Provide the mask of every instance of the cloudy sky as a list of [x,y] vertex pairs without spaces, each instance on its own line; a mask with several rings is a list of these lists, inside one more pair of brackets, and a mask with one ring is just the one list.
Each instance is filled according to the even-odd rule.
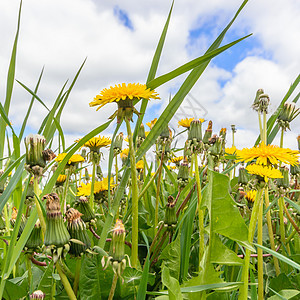
[[[150,0],[146,1],[126,0],[23,0],[20,34],[17,57],[16,78],[33,90],[43,66],[45,68],[38,95],[50,108],[67,79],[71,82],[83,61],[87,60],[62,114],[62,126],[69,144],[106,121],[116,108],[115,103],[97,111],[88,105],[103,88],[122,82],[145,82],[157,44],[171,5],[171,0]],[[299,73],[300,67],[300,2],[296,0],[250,0],[226,36],[223,45],[251,33],[253,35],[211,61],[209,66],[186,98],[180,110],[171,122],[171,126],[177,129],[177,120],[183,117],[203,117],[214,122],[213,129],[217,132],[224,126],[230,131],[230,125],[235,124],[237,128],[236,143],[238,147],[252,146],[258,134],[257,115],[250,109],[257,89],[262,88],[270,96],[271,102],[270,112],[274,111]],[[243,0],[175,0],[172,16],[157,75],[163,74],[203,54],[234,15]],[[0,0],[0,101],[4,102],[7,71],[17,23],[19,0]],[[186,74],[158,88],[161,100],[152,100],[144,120],[149,121],[159,116],[169,99],[176,91],[185,78]],[[14,88],[11,110],[9,116],[16,130],[21,125],[29,104],[31,97],[17,82]],[[47,111],[36,101],[26,133],[36,133]],[[285,145],[296,149],[296,137],[300,132],[300,116],[292,126],[292,131],[286,134]],[[116,124],[112,124],[105,133],[110,135]],[[291,99],[300,91],[298,87]],[[232,142],[228,134],[228,144]]]

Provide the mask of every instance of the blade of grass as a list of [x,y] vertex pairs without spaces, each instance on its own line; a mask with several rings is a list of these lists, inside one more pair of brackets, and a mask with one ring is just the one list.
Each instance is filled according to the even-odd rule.
[[[163,129],[166,123],[167,125],[177,110],[188,93],[197,81],[204,71],[209,64],[210,60],[206,61],[208,62],[203,63],[194,69],[192,70],[179,89],[164,111],[159,118],[142,144],[137,153],[137,159],[140,159],[149,149],[153,144]],[[245,0],[242,4],[233,18],[209,48],[206,53],[206,54],[218,48],[222,41],[226,33],[242,9],[246,4],[249,0]]]
[[300,265],[292,260],[286,257],[279,253],[261,245],[254,243],[254,245],[262,249],[266,252],[271,254],[276,257],[280,260],[299,270],[300,270]]
[[[160,60],[163,47],[165,41],[168,28],[171,16],[174,3],[174,0],[172,2],[172,3],[167,19],[160,37],[151,65],[146,82],[146,84],[150,81],[154,79],[157,71],[159,62]],[[148,100],[144,99],[143,99],[141,104],[140,115],[136,123],[136,124],[133,137],[134,142],[136,139],[137,133],[142,123],[145,112],[148,104]]]
[[[19,139],[22,140],[23,136],[26,126],[31,110],[32,109],[35,97],[33,96],[32,96],[30,104],[26,113],[26,115],[23,121],[19,135]],[[37,82],[36,86],[34,90],[35,95],[36,94],[38,90],[42,76],[43,75],[44,67],[43,67]]]
[[16,187],[22,175],[24,168],[25,162],[25,158],[20,164],[17,169],[16,171],[10,180],[2,195],[0,197],[0,211],[2,211],[6,203],[11,196],[12,193]]
[[[18,17],[17,29],[14,41],[9,67],[7,79],[6,90],[6,96],[4,104],[4,110],[6,115],[8,115],[11,101],[14,82],[15,76],[16,61],[17,47],[19,34],[20,26],[21,12],[22,4],[22,0],[20,2]],[[0,146],[1,144],[0,151],[0,157],[3,157],[5,140],[5,133],[6,123],[4,120],[0,118]],[[2,161],[0,161],[0,170],[2,167]]]

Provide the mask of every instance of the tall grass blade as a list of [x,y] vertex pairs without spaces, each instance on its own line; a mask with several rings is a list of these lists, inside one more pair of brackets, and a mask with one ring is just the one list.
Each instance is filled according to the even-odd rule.
[[[30,104],[26,113],[25,117],[23,121],[19,135],[19,139],[22,140],[23,136],[26,126],[31,110],[32,109],[35,97],[33,96],[32,96]],[[34,90],[35,95],[36,94],[38,90],[42,76],[43,75],[44,67],[43,67],[37,82],[36,86]]]
[[[6,92],[6,96],[4,104],[4,110],[7,116],[9,113],[9,111],[11,100],[13,88],[15,76],[16,61],[17,47],[19,34],[20,26],[21,12],[22,4],[22,0],[20,2],[18,18],[17,29],[16,33],[12,52],[9,67],[7,79]],[[3,157],[5,140],[5,131],[6,125],[5,121],[0,118],[0,146],[1,144],[0,151],[0,157]],[[2,161],[0,161],[0,170],[2,167]]]

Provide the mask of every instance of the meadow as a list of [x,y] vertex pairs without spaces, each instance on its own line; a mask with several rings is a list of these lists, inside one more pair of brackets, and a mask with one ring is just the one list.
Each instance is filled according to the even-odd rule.
[[[199,79],[212,59],[237,44],[248,38],[250,34],[221,46],[226,34],[248,1],[244,1],[232,19],[203,55],[163,75],[156,76],[172,12],[172,5],[153,56],[146,83],[119,83],[102,89],[93,101],[86,100],[92,111],[107,105],[115,106],[116,111],[103,123],[70,145],[66,144],[61,118],[65,106],[84,66],[84,61],[68,88],[65,84],[49,109],[37,93],[43,73],[33,89],[19,82],[32,98],[22,124],[17,133],[10,121],[10,109],[15,76],[20,17],[12,50],[7,78],[5,99],[0,101],[0,299],[227,299],[299,299],[300,275],[299,201],[300,197],[300,134],[295,142],[295,149],[283,148],[285,133],[293,128],[293,121],[300,115],[300,109],[296,106],[299,96],[291,97],[300,82],[300,74],[294,81],[274,113],[269,114],[270,97],[262,88],[254,92],[252,109],[257,112],[257,141],[247,148],[237,149],[235,142],[236,127],[226,128],[214,128],[214,121],[197,118],[182,118],[175,130],[169,128],[169,123],[194,85]],[[187,76],[160,116],[147,123],[143,121],[147,111],[148,102],[160,99],[157,88],[183,74]],[[33,106],[37,101],[49,111],[37,131],[25,136]],[[182,148],[175,142],[179,135],[185,141]],[[114,128],[112,136],[106,133],[109,126]],[[146,154],[154,152],[154,159],[148,160]],[[274,145],[274,139],[280,136],[280,145]],[[232,144],[227,143],[228,134],[232,136]],[[121,132],[122,124],[127,131]]]

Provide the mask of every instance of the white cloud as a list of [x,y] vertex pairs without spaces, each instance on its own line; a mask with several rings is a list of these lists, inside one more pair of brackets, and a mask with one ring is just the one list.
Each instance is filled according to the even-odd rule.
[[[65,132],[75,135],[82,135],[105,122],[115,109],[116,105],[104,108],[97,112],[87,105],[102,88],[121,82],[144,82],[172,1],[160,1],[156,0],[141,2],[130,0],[126,1],[56,0],[25,0],[23,4],[17,61],[16,78],[33,89],[42,68],[45,64],[45,70],[38,94],[47,105],[51,107],[65,81],[69,78],[69,85],[83,60],[87,57],[87,61],[69,98],[62,116],[62,125]],[[214,120],[216,131],[224,126],[228,128],[234,122],[239,129],[236,137],[241,139],[241,145],[245,146],[250,139],[245,138],[245,132],[252,137],[256,135],[258,131],[256,114],[250,109],[256,90],[261,87],[270,95],[272,102],[271,111],[275,109],[299,71],[300,40],[299,35],[300,20],[298,16],[300,11],[299,1],[268,0],[264,1],[249,1],[229,33],[230,37],[225,42],[252,32],[258,44],[252,49],[244,50],[251,55],[238,63],[233,70],[224,70],[215,65],[210,65],[191,92],[208,111],[207,118]],[[220,32],[232,17],[242,1],[238,0],[225,1],[217,0],[212,1],[176,0],[158,73],[163,74],[200,55]],[[0,1],[0,33],[2,44],[0,51],[0,97],[2,102],[5,94],[5,82],[16,26],[19,0]],[[14,91],[10,116],[15,126],[20,126],[30,101],[31,96],[16,83]],[[37,129],[47,112],[40,104],[36,103],[28,124],[33,130]],[[113,9],[116,5],[127,13],[133,25],[133,31],[126,27],[115,17]],[[205,33],[189,48],[190,30],[199,28],[209,22],[211,31]],[[183,76],[157,89],[162,96],[162,108],[166,105],[170,89],[178,86]],[[146,117],[152,119],[160,112],[155,101],[150,101],[151,115]],[[296,134],[287,135],[287,143],[291,143]],[[293,128],[299,131],[299,120]],[[236,47],[243,47],[242,43]]]

